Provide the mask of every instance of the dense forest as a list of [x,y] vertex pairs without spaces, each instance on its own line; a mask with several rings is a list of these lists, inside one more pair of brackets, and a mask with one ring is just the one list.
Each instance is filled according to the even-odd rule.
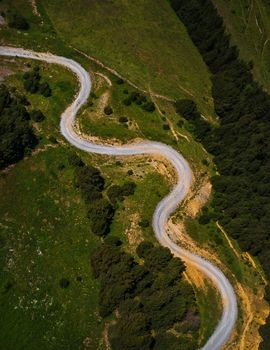
[[[269,232],[270,220],[270,97],[253,78],[252,71],[252,62],[246,63],[240,59],[237,48],[230,45],[230,37],[225,31],[223,20],[210,0],[171,0],[171,5],[181,20],[186,26],[190,36],[202,55],[212,74],[212,91],[216,113],[219,118],[219,127],[206,127],[190,103],[179,103],[177,107],[179,112],[186,111],[186,117],[193,121],[196,136],[213,155],[220,174],[212,179],[214,191],[213,199],[211,205],[214,209],[214,213],[205,210],[201,221],[206,223],[212,219],[218,220],[238,243],[244,251],[248,251],[258,257],[263,266],[268,279],[270,282],[270,236]],[[260,346],[260,350],[269,349],[270,343],[270,316],[266,325],[261,328],[261,334],[264,340]],[[269,301],[269,288],[267,288],[267,297]]]
[[[122,243],[117,237],[110,234],[110,225],[119,203],[124,201],[125,197],[133,195],[137,185],[131,181],[126,182],[122,185],[112,185],[106,189],[104,178],[98,168],[85,164],[74,152],[69,158],[69,162],[74,168],[74,184],[80,191],[86,207],[86,212],[90,222],[91,231],[101,237],[101,244],[91,256],[92,275],[100,282],[99,305],[100,316],[104,318],[116,314],[116,320],[109,328],[109,340],[113,350],[151,349],[160,350],[165,348],[169,350],[181,349],[192,350],[197,347],[200,321],[193,288],[181,277],[185,267],[181,260],[173,257],[168,249],[160,246],[155,246],[150,242],[142,242],[138,247],[134,257],[122,247]],[[143,219],[140,223],[141,227],[146,227],[150,224]],[[68,281],[60,281],[64,289]]]
[[197,311],[194,293],[190,285],[180,277],[184,270],[184,266],[180,259],[174,258],[168,249],[160,246],[156,247],[151,242],[142,242],[137,249],[137,254],[144,263],[139,263],[129,254],[124,251],[118,241],[106,241],[93,255],[91,261],[94,277],[98,278],[101,286],[99,303],[101,316],[107,316],[116,311],[117,322],[109,328],[109,337],[112,350],[124,349],[129,350],[136,349],[147,350],[152,349],[156,350],[165,348],[169,350],[178,349],[192,350],[197,348],[197,340],[200,323]]
[[[27,109],[29,103],[25,97],[17,92],[15,89],[9,89],[4,85],[0,85],[0,135],[1,139],[0,148],[0,169],[2,169],[9,165],[14,163],[23,158],[25,154],[31,152],[31,149],[35,147],[38,142],[31,126],[30,119],[31,116]],[[32,115],[33,117],[33,110]]]
[[[44,114],[39,110],[32,109],[30,104],[25,95],[19,92],[14,88],[9,88],[5,85],[1,83],[0,88],[0,134],[1,138],[0,149],[0,170],[11,164],[15,163],[22,159],[25,155],[30,154],[32,149],[38,144],[38,139],[35,135],[32,125],[32,122],[42,122],[45,118]],[[36,66],[23,74],[23,80],[24,90],[33,94],[38,93],[47,98],[52,95],[52,90],[47,82],[41,82],[40,68]]]

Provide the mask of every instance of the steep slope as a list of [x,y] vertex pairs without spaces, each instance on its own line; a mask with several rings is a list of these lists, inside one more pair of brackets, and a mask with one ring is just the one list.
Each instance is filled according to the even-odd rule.
[[270,92],[270,39],[270,10],[269,5],[266,0],[240,0],[230,1],[228,6],[228,1],[224,0],[213,0],[213,2],[217,8],[225,23],[227,31],[232,35],[232,43],[236,45],[239,48],[241,57],[246,61],[252,61],[253,65],[253,70],[255,78],[262,83],[265,88]]
[[129,2],[122,0],[116,2],[110,1],[98,1],[74,0],[67,2],[62,0],[58,1],[49,0],[41,2],[53,23],[54,27],[66,42],[88,54],[94,56],[109,66],[114,68],[127,78],[144,88],[176,98],[185,95],[197,99],[200,105],[211,106],[211,85],[208,71],[197,50],[186,33],[186,29],[177,19],[174,13],[166,1],[158,0]]

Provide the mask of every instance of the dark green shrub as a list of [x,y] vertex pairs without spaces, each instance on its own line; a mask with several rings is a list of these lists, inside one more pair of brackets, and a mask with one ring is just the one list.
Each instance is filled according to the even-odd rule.
[[81,159],[76,153],[73,153],[68,156],[68,160],[70,165],[76,167],[83,167],[85,165]]
[[119,117],[119,122],[122,123],[127,123],[128,122],[128,118],[124,116],[120,116],[122,117]]
[[145,111],[150,112],[156,111],[155,110],[155,106],[153,102],[146,102],[142,107]]
[[102,191],[103,190],[105,181],[100,172],[98,169],[92,166],[84,166],[80,167],[77,167],[76,172],[76,185],[82,190],[82,194],[88,191],[88,189],[92,190],[93,187],[97,189],[98,191]]
[[41,83],[40,84],[41,77],[39,72],[39,68],[40,67],[36,66],[31,71],[24,73],[23,77],[24,81],[24,87],[28,92],[35,93],[39,92],[41,94],[45,97],[48,97],[52,95],[52,92],[50,87],[48,83],[47,82]]
[[134,194],[136,188],[136,184],[133,182],[128,182],[123,185],[122,186],[122,194],[125,196],[129,196]]
[[177,126],[181,128],[183,127],[184,123],[184,121],[183,120],[179,120],[177,123]]
[[28,112],[25,107],[25,102],[21,95],[17,94],[16,90],[10,90],[4,85],[0,85],[0,112],[1,116],[0,121],[0,136],[1,140],[0,147],[0,169],[4,168],[9,165],[18,161],[23,158],[27,154],[31,154],[31,149],[37,145],[38,141],[29,122],[30,117]]
[[132,102],[130,98],[129,97],[125,99],[124,99],[122,103],[126,106],[130,106]]
[[106,106],[104,109],[104,113],[107,115],[109,115],[113,114],[113,110],[110,106]]
[[27,30],[29,29],[29,25],[26,19],[21,15],[17,13],[13,12],[8,12],[7,14],[7,18],[8,26],[12,28],[14,28],[20,30]]
[[45,118],[45,117],[43,113],[39,110],[34,110],[30,112],[30,116],[32,120],[36,122],[40,122],[46,119]]
[[45,97],[49,97],[53,94],[52,93],[51,89],[48,83],[46,81],[45,83],[41,83],[39,86],[39,92]]
[[57,144],[58,143],[57,139],[53,136],[51,136],[53,135],[49,136],[49,141],[54,144]]
[[105,236],[104,243],[106,244],[114,246],[118,246],[117,247],[122,245],[122,244],[121,240],[118,237],[110,235],[106,237]]
[[117,185],[112,185],[107,191],[107,193],[108,197],[110,201],[114,206],[117,202],[118,201],[123,201],[124,199],[123,190],[122,192],[122,187]]
[[113,217],[114,213],[114,209],[110,203],[105,199],[101,199],[91,203],[89,203],[87,207],[87,215],[90,220],[90,226],[93,233],[99,236],[103,236],[107,234],[109,232],[111,221]]
[[144,241],[140,243],[136,250],[136,252],[140,258],[144,258],[154,247],[154,246],[151,242],[147,241]]
[[139,221],[139,226],[143,228],[145,228],[149,227],[150,223],[149,224],[149,220],[148,220],[144,218]]
[[61,288],[65,289],[69,287],[70,283],[70,281],[68,279],[64,278],[62,278],[59,283]]
[[183,116],[184,118],[189,119],[193,119],[192,115],[193,116],[196,112],[197,114],[197,108],[195,102],[189,99],[184,99],[180,100],[177,100],[175,104],[175,108],[177,113]]
[[122,85],[124,82],[125,81],[121,78],[117,78],[116,82],[118,85]]

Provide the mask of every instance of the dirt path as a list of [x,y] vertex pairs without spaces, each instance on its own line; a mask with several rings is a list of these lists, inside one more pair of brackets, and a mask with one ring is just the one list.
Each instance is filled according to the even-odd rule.
[[109,87],[112,87],[112,82],[111,81],[107,76],[100,72],[95,72],[95,74],[103,78],[107,83]]
[[36,1],[34,0],[30,0],[31,5],[33,14],[38,17],[41,17],[41,15],[38,10],[37,8]]
[[217,220],[216,225],[220,231],[221,231],[228,243],[230,247],[234,253],[239,259],[241,258],[239,254],[234,247],[232,243],[224,229],[222,228],[218,222]]

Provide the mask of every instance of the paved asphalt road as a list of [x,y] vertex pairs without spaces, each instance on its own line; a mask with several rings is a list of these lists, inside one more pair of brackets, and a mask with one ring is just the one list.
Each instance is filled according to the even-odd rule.
[[[38,53],[19,48],[5,47],[0,47],[0,55],[5,56],[21,57],[39,60],[57,64],[64,66],[72,71],[77,77],[80,84],[80,88],[76,97],[70,106],[65,110],[61,116],[61,132],[66,139],[73,145],[78,148],[87,152],[117,156],[145,154],[157,154],[169,160],[175,169],[178,177],[177,184],[166,197],[162,199],[155,210],[152,223],[156,237],[162,245],[169,248],[175,256],[181,257],[186,263],[194,266],[213,281],[220,293],[223,306],[223,311],[222,316],[214,332],[203,347],[202,350],[215,350],[222,349],[223,345],[228,341],[231,335],[237,319],[237,305],[235,293],[230,283],[221,270],[210,262],[195,254],[182,248],[173,242],[169,237],[166,231],[166,225],[170,216],[188,193],[192,180],[192,172],[187,162],[179,153],[169,146],[156,142],[147,141],[119,146],[112,146],[92,143],[84,139],[74,131],[73,127],[77,112],[80,108],[87,100],[91,90],[91,80],[88,74],[83,67],[76,62],[68,58],[55,56],[48,53]],[[211,299],[209,303],[211,308]]]

